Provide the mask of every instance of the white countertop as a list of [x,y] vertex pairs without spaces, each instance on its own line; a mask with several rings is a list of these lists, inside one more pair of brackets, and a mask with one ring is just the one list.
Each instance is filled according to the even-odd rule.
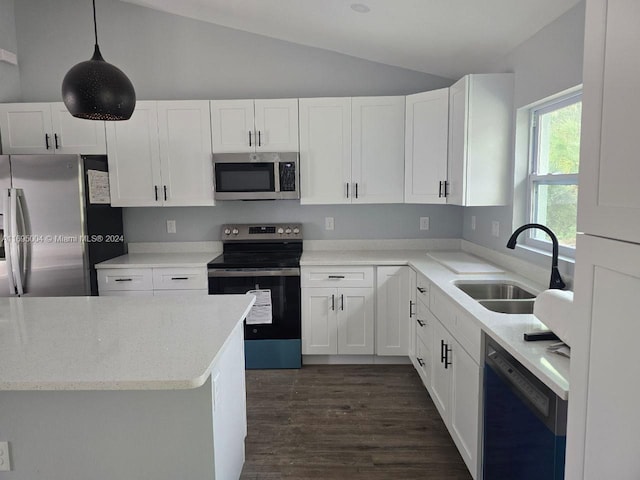
[[553,341],[524,342],[523,333],[547,328],[532,314],[510,315],[489,311],[454,285],[454,281],[510,280],[536,293],[546,288],[512,272],[494,273],[457,274],[428,256],[426,251],[409,250],[401,251],[384,251],[316,251],[303,253],[301,265],[331,266],[368,265],[409,265],[429,279],[431,283],[444,292],[473,318],[477,321],[481,328],[558,395],[564,399],[568,399],[569,385],[569,359],[546,351],[546,347]]
[[233,330],[244,319],[256,297],[248,295],[215,295],[217,296],[118,297],[0,298],[0,390],[139,390],[186,389],[200,387],[209,376],[211,368]]
[[95,269],[114,268],[152,268],[173,267],[177,268],[182,267],[206,267],[207,263],[219,255],[219,253],[186,253],[131,253],[110,259],[95,265]]

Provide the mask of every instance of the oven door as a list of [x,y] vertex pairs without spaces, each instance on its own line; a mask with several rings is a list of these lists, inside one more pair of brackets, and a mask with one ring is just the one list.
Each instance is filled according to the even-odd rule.
[[270,162],[214,162],[215,176],[215,198],[223,200],[266,199],[271,199],[275,198],[275,194],[279,189],[279,179],[275,172],[276,163]]
[[300,272],[299,268],[288,268],[286,269],[209,269],[209,294],[244,294],[252,290],[270,290],[272,313],[272,323],[245,325],[245,340],[272,339],[301,339],[301,305]]

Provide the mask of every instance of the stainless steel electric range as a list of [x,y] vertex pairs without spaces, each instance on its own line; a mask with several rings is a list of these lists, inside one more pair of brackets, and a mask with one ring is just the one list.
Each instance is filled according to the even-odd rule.
[[300,224],[246,224],[242,225],[222,225],[223,254],[208,263],[208,278],[209,294],[242,294],[250,292],[256,295],[257,301],[245,322],[245,367],[251,369],[301,368],[301,300],[299,263],[302,252],[302,228]]

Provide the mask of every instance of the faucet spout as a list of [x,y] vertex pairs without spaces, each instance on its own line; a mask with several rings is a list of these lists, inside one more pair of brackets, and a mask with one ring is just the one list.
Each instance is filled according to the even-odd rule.
[[515,249],[517,237],[524,231],[528,229],[540,229],[547,233],[551,239],[552,243],[552,263],[550,283],[549,288],[552,289],[559,289],[563,290],[566,286],[560,275],[558,268],[559,244],[556,236],[553,231],[544,225],[535,223],[528,224],[525,224],[517,228],[512,234],[507,243],[506,248]]

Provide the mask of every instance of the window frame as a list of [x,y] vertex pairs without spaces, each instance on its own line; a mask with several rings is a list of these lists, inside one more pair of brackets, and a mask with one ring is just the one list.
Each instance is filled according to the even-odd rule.
[[[529,148],[528,157],[527,188],[526,223],[535,223],[537,212],[538,203],[536,199],[536,185],[575,185],[579,187],[579,173],[569,174],[537,174],[539,158],[538,154],[541,132],[539,125],[539,117],[543,115],[582,101],[582,87],[558,97],[538,103],[529,109]],[[541,240],[534,238],[536,232],[532,230],[525,232],[524,244],[530,247],[541,250],[551,252],[552,245],[550,240]],[[560,255],[575,259],[575,247],[560,245],[559,250]]]

